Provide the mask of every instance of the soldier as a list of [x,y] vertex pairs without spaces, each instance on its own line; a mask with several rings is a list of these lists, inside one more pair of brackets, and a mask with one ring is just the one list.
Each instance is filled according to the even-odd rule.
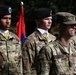
[[10,6],[0,5],[0,75],[23,75],[22,72],[22,62],[21,49],[19,40],[17,36],[13,33],[9,31],[11,23],[11,16],[12,10]]
[[[42,47],[42,46],[46,45],[50,42],[54,41],[56,38],[56,37],[48,32],[48,31],[50,28],[52,24],[52,10],[51,10],[47,8],[40,8],[35,10],[35,14],[33,15],[35,15],[35,19],[37,26],[35,31],[30,35],[26,38],[22,46],[22,50],[23,60],[23,67],[24,75],[37,75],[36,68],[37,57],[39,52]],[[44,34],[46,35],[47,33],[49,36],[50,37],[45,37]]]
[[75,24],[76,26],[75,16],[72,14],[68,12],[59,12],[57,13],[56,14],[56,22],[59,28],[59,39],[58,39],[52,43],[49,43],[48,46],[46,46],[42,47],[39,53],[38,61],[37,65],[38,65],[37,69],[38,75],[76,75],[76,47],[71,43],[70,43],[69,39],[73,36],[75,35]]
[[71,43],[73,43],[76,47],[76,25],[75,28],[75,35],[70,39]]

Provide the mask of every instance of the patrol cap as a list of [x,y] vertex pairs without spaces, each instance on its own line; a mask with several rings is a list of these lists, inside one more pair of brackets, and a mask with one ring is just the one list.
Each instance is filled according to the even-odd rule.
[[35,13],[34,16],[35,14],[35,19],[42,19],[47,17],[52,16],[52,10],[51,10],[47,8],[37,8],[39,9],[35,9]]
[[72,25],[76,24],[75,15],[72,14],[68,12],[60,12],[56,13],[56,21],[60,23],[62,22],[63,24],[68,25]]
[[12,10],[12,8],[10,6],[0,5],[0,17],[1,19],[4,15],[8,15],[11,14]]

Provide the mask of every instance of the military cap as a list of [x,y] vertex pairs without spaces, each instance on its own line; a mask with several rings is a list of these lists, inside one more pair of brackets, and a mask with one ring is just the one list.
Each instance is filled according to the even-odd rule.
[[0,5],[0,17],[1,19],[4,15],[8,15],[11,14],[12,10],[12,8],[10,6]]
[[34,16],[35,14],[35,19],[42,19],[47,17],[52,16],[52,10],[47,8],[37,8],[39,9],[35,9],[35,13]]
[[56,15],[56,21],[60,23],[61,22],[66,25],[69,25],[76,24],[75,15],[71,14],[73,13],[65,12],[57,12]]

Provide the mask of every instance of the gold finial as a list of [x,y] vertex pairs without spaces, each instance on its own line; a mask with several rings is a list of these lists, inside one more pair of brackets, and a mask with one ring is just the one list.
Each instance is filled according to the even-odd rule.
[[25,5],[23,4],[25,3],[21,2],[21,6]]

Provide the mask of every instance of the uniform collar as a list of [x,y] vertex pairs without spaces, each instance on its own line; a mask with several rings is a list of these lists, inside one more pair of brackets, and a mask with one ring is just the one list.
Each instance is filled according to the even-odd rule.
[[42,28],[37,28],[38,31],[43,35],[44,34],[48,34],[48,30],[40,29]]
[[0,28],[0,32],[3,36],[4,34],[5,33],[9,33],[9,30],[1,30]]

